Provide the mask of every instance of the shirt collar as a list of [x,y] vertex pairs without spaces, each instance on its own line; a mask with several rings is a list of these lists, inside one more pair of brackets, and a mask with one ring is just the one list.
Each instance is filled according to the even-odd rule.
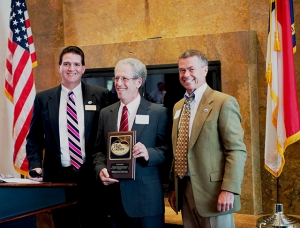
[[[194,100],[196,103],[200,102],[201,99],[204,93],[207,88],[208,84],[207,86],[207,83],[206,83],[202,85],[193,92],[195,96]],[[189,96],[189,94],[186,92],[184,96],[190,97]]]
[[[79,93],[81,92],[81,83],[78,85],[72,90],[75,96],[75,97],[79,97]],[[61,84],[62,88],[61,86],[62,89],[62,93],[68,97],[68,92],[69,94],[70,89],[67,88]]]
[[[140,93],[134,100],[126,105],[127,107],[129,114],[132,113],[133,110],[140,104],[141,98]],[[123,104],[121,101],[121,105],[120,108],[122,111],[123,107],[124,106],[125,106],[125,104]]]

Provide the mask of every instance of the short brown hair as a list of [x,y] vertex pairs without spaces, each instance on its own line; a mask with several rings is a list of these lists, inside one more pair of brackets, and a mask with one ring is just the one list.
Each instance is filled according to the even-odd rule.
[[186,51],[179,56],[178,61],[181,59],[189,58],[190,57],[197,56],[199,59],[201,63],[201,67],[208,66],[208,61],[205,55],[205,54],[198,50],[190,49]]
[[75,46],[69,46],[65,48],[64,48],[61,53],[59,57],[59,65],[63,64],[62,63],[62,58],[64,54],[71,53],[77,54],[81,56],[81,63],[84,67],[85,65],[85,60],[84,53],[79,47]]

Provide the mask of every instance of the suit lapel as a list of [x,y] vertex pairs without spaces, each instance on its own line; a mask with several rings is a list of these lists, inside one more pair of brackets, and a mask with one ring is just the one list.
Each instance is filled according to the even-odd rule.
[[109,132],[116,132],[118,131],[117,127],[118,123],[117,124],[118,118],[118,113],[120,105],[121,104],[120,101],[119,101],[114,104],[110,106],[110,118],[108,118],[112,121],[108,121],[108,126]]
[[57,145],[60,147],[59,130],[59,110],[61,91],[61,85],[58,85],[49,96],[48,109],[50,121],[53,131]]
[[[150,107],[148,103],[141,97],[141,101],[137,111],[136,115],[148,115],[148,111],[150,110]],[[145,124],[136,124],[134,119],[134,122],[132,128],[133,132],[135,129],[136,133],[136,139],[138,139],[143,130],[145,126]]]
[[200,133],[204,123],[206,120],[212,108],[210,104],[213,102],[213,96],[212,98],[213,91],[209,86],[205,91],[202,97],[197,110],[193,123],[191,134],[189,142],[188,150],[190,150],[192,148],[196,141]]
[[[184,98],[182,99],[177,103],[176,103],[174,107],[175,113],[173,113],[173,121],[172,132],[172,136],[173,148],[177,148],[176,147],[178,137],[179,123],[180,118],[181,114],[185,99]],[[174,119],[175,115],[178,112],[180,112],[176,119]],[[174,152],[175,154],[175,149]]]
[[85,105],[95,105],[96,107],[97,102],[94,91],[91,90],[89,86],[83,83],[82,84],[82,93],[83,99],[84,117],[85,135],[85,142],[87,143],[89,142],[89,138],[92,127],[93,117],[96,110],[94,111],[88,111],[85,109]]

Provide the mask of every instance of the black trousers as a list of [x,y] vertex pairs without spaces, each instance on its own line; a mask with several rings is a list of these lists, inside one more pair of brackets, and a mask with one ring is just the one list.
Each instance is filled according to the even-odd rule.
[[115,199],[113,200],[111,206],[110,211],[112,226],[112,228],[164,228],[164,214],[154,215],[156,216],[138,217],[129,217],[125,211],[124,208],[121,197],[120,187],[117,183],[116,185],[108,186],[109,192],[110,193],[112,197],[109,197]]
[[92,172],[92,170],[83,165],[79,170],[74,170],[72,166],[66,168],[62,167],[59,177],[56,181],[60,183],[77,183],[77,189],[74,196],[74,192],[71,194],[66,194],[70,197],[75,197],[79,203],[63,208],[52,211],[52,216],[54,224],[56,228],[66,227],[83,228],[91,228],[95,227],[99,228],[104,228],[109,227],[108,220],[108,213],[106,209],[106,204],[105,189],[101,182],[96,183],[95,176]]

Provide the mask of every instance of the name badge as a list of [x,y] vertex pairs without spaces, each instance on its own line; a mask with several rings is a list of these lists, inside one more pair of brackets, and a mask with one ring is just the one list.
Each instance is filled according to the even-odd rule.
[[181,110],[177,110],[174,116],[174,119],[177,119],[180,115]]
[[85,110],[94,111],[96,111],[96,105],[85,105]]
[[149,124],[149,115],[136,115],[135,122],[137,124]]

